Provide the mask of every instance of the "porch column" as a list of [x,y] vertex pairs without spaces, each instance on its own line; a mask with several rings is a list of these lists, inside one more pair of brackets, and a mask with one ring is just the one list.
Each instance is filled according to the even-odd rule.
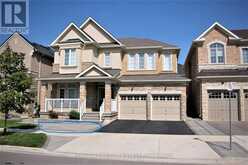
[[46,104],[45,99],[47,98],[51,98],[52,87],[52,83],[47,83],[43,82],[41,83],[40,92],[40,110],[41,112],[45,112],[45,107],[46,109],[45,104]]
[[40,106],[40,110],[41,112],[45,112],[45,100],[47,93],[47,85],[44,83],[42,83],[40,89],[40,101],[39,99],[40,103],[39,102]]
[[83,106],[83,110],[86,111],[86,98],[87,92],[86,87],[86,83],[87,82],[83,81],[81,82],[80,83],[80,101],[81,105],[84,104]]
[[104,112],[110,113],[111,111],[111,92],[112,94],[111,89],[111,82],[107,81],[105,83],[105,96],[104,101],[105,99],[104,106]]

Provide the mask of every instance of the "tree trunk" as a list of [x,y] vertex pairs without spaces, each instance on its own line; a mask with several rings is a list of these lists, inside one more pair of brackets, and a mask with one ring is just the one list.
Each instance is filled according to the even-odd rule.
[[3,134],[7,134],[7,124],[8,112],[5,112],[4,128],[3,133]]

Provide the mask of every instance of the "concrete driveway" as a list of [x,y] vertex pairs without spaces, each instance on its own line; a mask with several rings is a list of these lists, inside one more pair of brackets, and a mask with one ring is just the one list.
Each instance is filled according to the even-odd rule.
[[[248,135],[248,122],[244,122],[234,121],[232,123],[232,134],[235,135]],[[217,121],[211,121],[207,122],[209,125],[222,132],[227,135],[229,134],[229,122]]]
[[182,121],[155,121],[137,120],[116,120],[102,128],[99,132],[110,133],[127,133],[146,134],[166,134],[185,135],[190,135],[194,134],[192,130]]

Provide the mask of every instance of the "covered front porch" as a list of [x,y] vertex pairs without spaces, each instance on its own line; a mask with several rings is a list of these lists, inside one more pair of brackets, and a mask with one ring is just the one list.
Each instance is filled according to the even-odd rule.
[[99,81],[90,81],[82,80],[74,82],[70,81],[50,81],[42,82],[41,89],[40,104],[41,108],[41,112],[46,112],[53,111],[57,112],[61,114],[66,114],[73,110],[80,112],[82,118],[86,114],[93,113],[99,113],[99,116],[112,116],[113,114],[117,114],[117,87],[114,83],[109,80]]

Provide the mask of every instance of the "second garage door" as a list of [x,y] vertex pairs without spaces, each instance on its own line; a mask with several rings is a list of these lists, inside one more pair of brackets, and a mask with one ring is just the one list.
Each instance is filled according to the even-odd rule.
[[153,95],[152,98],[152,120],[180,120],[180,95]]
[[229,119],[229,98],[230,96],[231,104],[231,112],[232,120],[234,121],[238,121],[239,119],[238,99],[238,92],[236,91],[232,92],[229,96],[229,92],[228,91],[218,90],[211,90],[209,91],[208,92],[208,116],[209,120],[216,121],[228,121]]
[[142,120],[146,120],[147,118],[147,96],[145,95],[121,95],[120,110],[120,116],[119,114],[120,119],[127,119]]

